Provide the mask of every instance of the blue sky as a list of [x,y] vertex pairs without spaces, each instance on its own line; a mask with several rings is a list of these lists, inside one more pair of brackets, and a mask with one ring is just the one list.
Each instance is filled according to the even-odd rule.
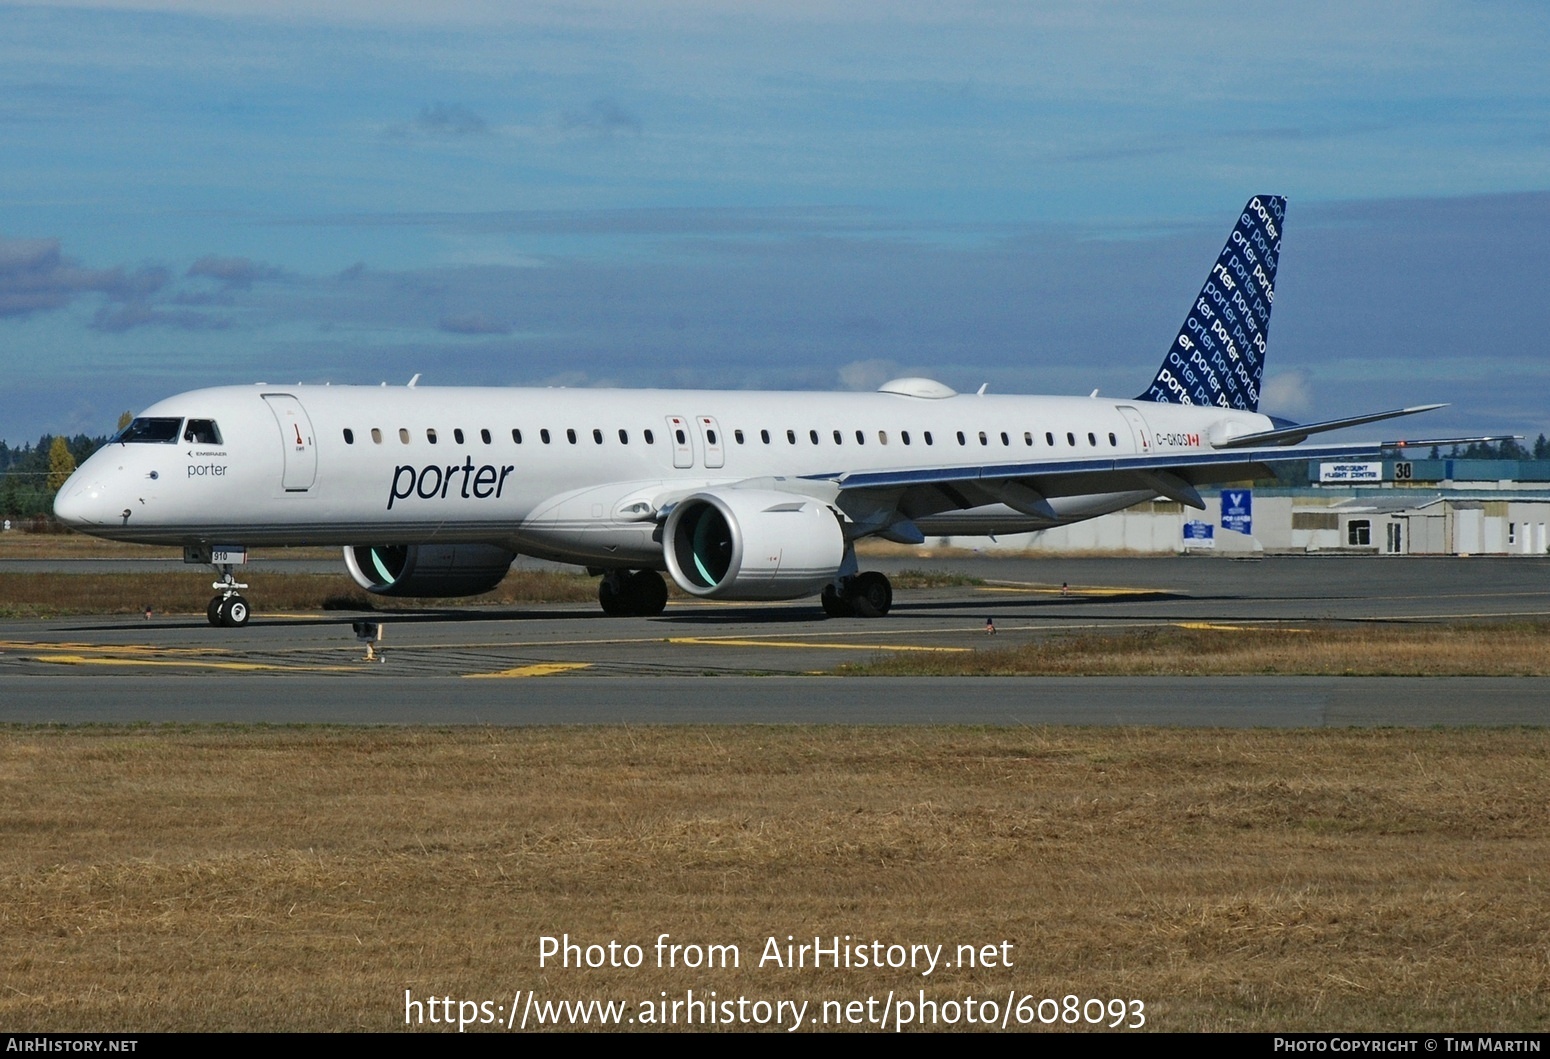
[[861,388],[900,373],[929,374],[961,389],[1134,395],[1145,387],[1244,201],[1256,192],[1291,198],[1267,363],[1266,409],[1311,419],[1434,400],[1454,401],[1422,429],[1550,432],[1550,369],[1541,326],[1550,292],[1550,12],[1543,4],[712,4],[339,3],[206,2],[0,5],[0,437],[15,443],[49,432],[107,432],[119,414],[185,388],[256,380],[481,384]]

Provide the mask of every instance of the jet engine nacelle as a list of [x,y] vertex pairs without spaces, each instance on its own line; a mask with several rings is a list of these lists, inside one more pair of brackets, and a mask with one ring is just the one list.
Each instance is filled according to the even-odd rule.
[[382,546],[354,546],[343,549],[348,572],[358,585],[372,593],[391,596],[434,597],[452,597],[476,595],[492,589],[505,577],[514,558],[514,553],[498,546],[462,543]]
[[792,599],[816,594],[835,579],[844,556],[845,542],[838,518],[828,506],[809,497],[778,491],[729,489],[719,492],[700,492],[684,498],[673,507],[663,531],[664,560],[672,577],[683,590],[695,596],[722,599]]

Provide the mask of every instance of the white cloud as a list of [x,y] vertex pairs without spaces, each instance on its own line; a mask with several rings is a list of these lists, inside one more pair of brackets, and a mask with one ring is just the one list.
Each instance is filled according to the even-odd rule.
[[898,374],[898,366],[896,362],[886,359],[868,359],[851,362],[839,368],[838,375],[841,384],[846,390],[873,390]]
[[1265,379],[1261,392],[1261,411],[1271,414],[1299,417],[1308,415],[1314,407],[1310,372],[1298,370],[1276,374]]

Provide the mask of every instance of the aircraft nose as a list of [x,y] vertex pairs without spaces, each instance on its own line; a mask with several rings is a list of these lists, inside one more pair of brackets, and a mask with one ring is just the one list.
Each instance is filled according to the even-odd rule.
[[56,517],[60,522],[73,527],[86,527],[103,524],[105,520],[103,509],[105,502],[106,491],[100,482],[73,476],[68,479],[55,498],[54,511]]

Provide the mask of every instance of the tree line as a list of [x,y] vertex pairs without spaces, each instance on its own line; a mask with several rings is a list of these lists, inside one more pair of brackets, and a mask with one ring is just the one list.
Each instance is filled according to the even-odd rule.
[[0,439],[0,516],[13,521],[51,517],[53,501],[60,487],[79,464],[109,440],[106,436],[91,437],[81,433],[72,437],[44,434],[37,443],[13,447]]
[[1541,433],[1530,448],[1510,439],[1495,444],[1478,442],[1462,447],[1454,445],[1445,456],[1434,445],[1428,458],[1435,459],[1536,460],[1550,460],[1550,441],[1545,434]]

